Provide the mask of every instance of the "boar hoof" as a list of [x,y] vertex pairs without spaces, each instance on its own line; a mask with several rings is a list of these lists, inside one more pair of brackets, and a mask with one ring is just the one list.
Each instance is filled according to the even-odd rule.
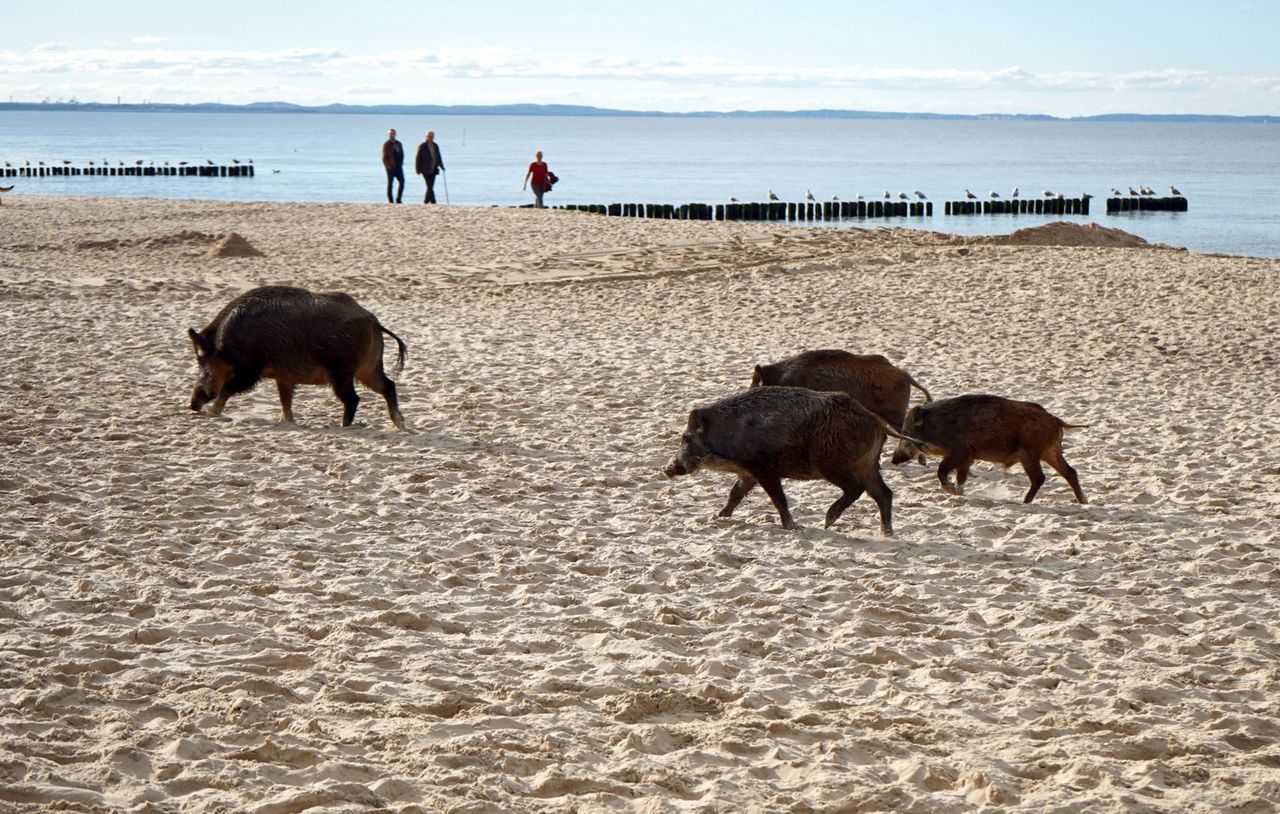
[[963,488],[949,482],[943,482],[942,487],[943,491],[949,494],[959,496],[963,495]]

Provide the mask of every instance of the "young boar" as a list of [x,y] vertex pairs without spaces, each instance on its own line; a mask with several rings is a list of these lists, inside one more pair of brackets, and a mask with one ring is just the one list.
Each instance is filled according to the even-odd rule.
[[[1067,424],[1036,403],[1012,400],[990,395],[965,395],[913,407],[904,420],[903,433],[930,443],[935,449],[922,449],[913,441],[900,441],[892,457],[893,464],[903,463],[922,452],[943,456],[937,473],[944,491],[960,495],[974,460],[982,460],[1006,466],[1021,463],[1032,484],[1023,501],[1030,504],[1046,478],[1039,462],[1045,461],[1067,481],[1079,503],[1087,503],[1076,473],[1063,456],[1061,443],[1064,429],[1084,426]],[[956,473],[954,487],[948,480],[953,469]]]
[[807,480],[824,479],[844,490],[826,513],[826,526],[830,527],[865,490],[879,507],[882,534],[892,536],[892,493],[879,474],[879,451],[886,433],[900,435],[846,394],[791,387],[766,387],[751,389],[690,412],[680,448],[662,472],[669,478],[705,469],[728,472],[739,476],[718,516],[728,517],[757,482],[763,487],[779,513],[784,529],[796,528],[780,481],[784,478]]
[[911,388],[915,387],[923,393],[926,402],[931,400],[929,392],[905,371],[893,365],[882,355],[857,355],[841,350],[826,349],[807,351],[770,365],[756,365],[751,386],[790,386],[822,391],[846,392],[871,412],[882,418],[895,429],[900,429],[909,405]]
[[296,384],[329,385],[344,405],[342,426],[351,425],[360,399],[353,386],[355,378],[385,398],[392,422],[403,431],[404,421],[398,406],[395,383],[383,372],[383,332],[395,339],[399,349],[397,371],[401,370],[407,350],[405,343],[345,292],[315,293],[296,287],[272,286],[254,289],[235,298],[201,331],[189,329],[201,373],[191,396],[191,410],[199,411],[212,401],[209,412],[220,415],[229,397],[250,390],[263,378],[276,380],[284,421],[293,422],[292,401]]

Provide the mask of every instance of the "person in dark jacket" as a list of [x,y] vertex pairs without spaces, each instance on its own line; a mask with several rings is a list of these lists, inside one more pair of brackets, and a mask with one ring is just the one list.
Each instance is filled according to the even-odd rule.
[[423,176],[426,187],[424,204],[433,204],[437,203],[434,193],[434,183],[437,174],[445,169],[438,144],[434,140],[434,131],[427,131],[425,140],[418,148],[415,161],[416,173]]
[[[403,171],[404,155],[403,146],[396,138],[396,130],[391,128],[388,132],[388,138],[382,149],[382,161],[387,174],[387,197],[389,203],[401,203],[402,194],[405,181]],[[399,186],[393,199],[393,181],[398,181]]]

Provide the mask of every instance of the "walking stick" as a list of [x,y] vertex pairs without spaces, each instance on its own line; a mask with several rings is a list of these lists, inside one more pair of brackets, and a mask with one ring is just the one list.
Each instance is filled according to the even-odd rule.
[[446,195],[446,204],[449,205],[449,197],[447,179],[447,172],[442,169],[441,171],[441,175],[444,180],[445,191]]

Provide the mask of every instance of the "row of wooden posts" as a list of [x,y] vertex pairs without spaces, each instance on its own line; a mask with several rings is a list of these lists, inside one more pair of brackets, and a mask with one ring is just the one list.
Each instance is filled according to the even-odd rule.
[[[682,205],[625,203],[579,205],[572,203],[554,208],[619,217],[659,219],[731,221],[829,221],[872,218],[929,217],[933,215],[933,202],[875,201],[835,201],[819,203],[790,203],[786,202],[710,204],[691,203]],[[1090,195],[1077,198],[1044,198],[946,201],[942,209],[946,215],[999,215],[1003,214],[1090,215]],[[1186,197],[1161,198],[1109,198],[1106,202],[1107,214],[1134,211],[1189,211]]]
[[933,202],[853,201],[830,201],[801,203],[781,202],[715,204],[690,203],[681,205],[625,203],[578,205],[572,204],[554,207],[560,209],[593,213],[616,217],[628,217],[658,219],[734,221],[827,221],[866,218],[903,217],[924,217],[933,215]]
[[[818,203],[791,203],[787,202],[710,204],[692,203],[679,205],[626,203],[577,205],[571,204],[554,207],[559,209],[588,212],[607,216],[658,219],[731,221],[828,221],[875,218],[933,217],[933,202],[874,201],[834,201]],[[981,201],[947,201],[943,208],[946,215],[1035,214],[1066,215],[1089,215],[1089,197],[1067,199],[1063,198],[1021,199]]]
[[254,165],[204,165],[169,166],[96,166],[84,167],[68,166],[6,167],[0,168],[0,177],[77,177],[81,176],[126,177],[254,177]]

